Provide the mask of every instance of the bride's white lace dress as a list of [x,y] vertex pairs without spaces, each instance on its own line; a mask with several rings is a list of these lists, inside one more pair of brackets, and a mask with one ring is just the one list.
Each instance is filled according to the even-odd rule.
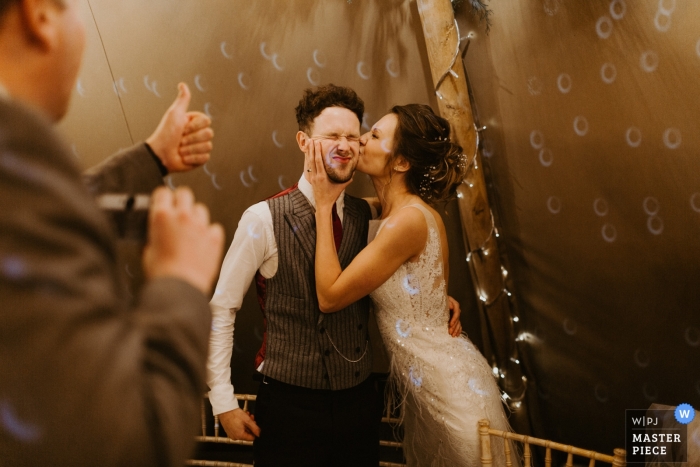
[[[509,430],[499,392],[489,365],[476,347],[464,336],[453,338],[448,333],[449,311],[443,269],[443,258],[439,231],[433,214],[421,204],[410,205],[424,212],[428,227],[428,237],[425,248],[416,262],[406,262],[381,286],[371,294],[380,331],[390,357],[392,382],[404,399],[404,452],[409,466],[480,466],[478,423],[479,419],[489,419],[492,428]],[[492,446],[495,466],[505,465],[502,443],[494,439]],[[371,241],[385,224],[387,219],[371,221],[370,236]]]

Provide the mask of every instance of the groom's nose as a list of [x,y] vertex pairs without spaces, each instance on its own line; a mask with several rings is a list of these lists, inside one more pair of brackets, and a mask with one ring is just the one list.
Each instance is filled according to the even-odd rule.
[[351,147],[349,143],[346,138],[340,138],[337,144],[336,151],[342,155],[352,152]]

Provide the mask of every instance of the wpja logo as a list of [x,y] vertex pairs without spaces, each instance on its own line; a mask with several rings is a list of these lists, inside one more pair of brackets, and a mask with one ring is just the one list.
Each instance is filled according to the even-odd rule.
[[687,462],[687,425],[695,417],[695,410],[688,404],[682,404],[677,407],[657,406],[649,410],[639,409],[626,410],[626,428],[625,438],[628,464],[653,464],[680,463]]

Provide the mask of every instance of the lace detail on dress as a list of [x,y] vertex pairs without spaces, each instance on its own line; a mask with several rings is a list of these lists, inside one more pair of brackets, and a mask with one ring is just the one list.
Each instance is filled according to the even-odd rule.
[[[375,305],[378,326],[391,359],[391,382],[404,399],[404,449],[409,466],[479,466],[478,420],[488,418],[495,429],[508,429],[499,391],[486,360],[466,337],[452,338],[448,331],[449,311],[443,267],[442,249],[438,226],[432,213],[421,204],[410,205],[424,212],[428,228],[426,245],[417,262],[406,262],[383,284],[370,295]],[[386,221],[385,219],[370,227],[370,242],[374,237],[371,232],[375,228],[378,234]]]

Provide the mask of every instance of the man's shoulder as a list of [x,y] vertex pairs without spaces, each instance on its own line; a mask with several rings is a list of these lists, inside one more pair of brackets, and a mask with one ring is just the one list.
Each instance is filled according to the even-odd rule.
[[298,188],[296,184],[268,198],[262,202],[271,210],[278,212],[284,212],[292,210],[297,210],[294,205],[304,205],[308,204],[308,200]]
[[30,108],[20,103],[10,100],[0,99],[0,127],[2,128],[0,136],[4,142],[13,137],[25,136],[37,131],[48,133],[53,133],[51,123],[42,115]]
[[47,119],[36,111],[20,103],[0,99],[0,145],[14,156],[21,156],[24,160],[31,159],[58,167],[59,166],[72,172],[78,173],[77,167],[74,162],[67,156],[68,152],[64,144]]
[[364,199],[353,196],[346,193],[344,201],[346,213],[353,214],[365,217],[372,218],[372,212],[369,203]]
[[252,205],[245,210],[244,214],[253,214],[259,217],[269,217],[270,210],[267,201],[261,201]]

